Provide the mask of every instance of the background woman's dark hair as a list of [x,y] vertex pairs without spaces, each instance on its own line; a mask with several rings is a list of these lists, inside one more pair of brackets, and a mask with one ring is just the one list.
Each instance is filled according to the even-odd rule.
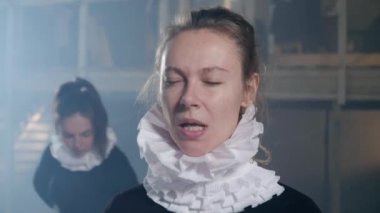
[[93,85],[88,81],[81,78],[77,78],[73,81],[67,82],[61,85],[58,91],[55,96],[54,101],[53,107],[54,113],[54,120],[56,131],[58,131],[62,121],[66,118],[77,113],[89,119],[92,125],[94,133],[94,143],[95,147],[99,152],[99,153],[103,158],[105,155],[105,151],[107,143],[107,138],[108,116],[99,94]]

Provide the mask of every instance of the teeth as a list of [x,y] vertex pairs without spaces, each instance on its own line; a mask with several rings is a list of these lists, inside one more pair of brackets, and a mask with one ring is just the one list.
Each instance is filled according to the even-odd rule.
[[184,128],[189,131],[199,131],[203,130],[204,127],[195,125],[187,125],[189,126],[185,126]]

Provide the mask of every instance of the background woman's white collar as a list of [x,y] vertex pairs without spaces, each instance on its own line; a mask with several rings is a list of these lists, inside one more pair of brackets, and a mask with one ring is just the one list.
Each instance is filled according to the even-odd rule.
[[[99,153],[94,150],[88,152],[84,155],[78,158],[78,157],[73,156],[71,152],[65,144],[61,140],[59,136],[55,134],[51,134],[51,144],[50,149],[52,156],[60,162],[61,166],[71,171],[88,171],[101,164],[104,159],[99,155]],[[115,134],[111,128],[107,128],[107,135],[108,141],[106,149],[106,154],[105,159],[106,159],[115,145],[117,139]]]

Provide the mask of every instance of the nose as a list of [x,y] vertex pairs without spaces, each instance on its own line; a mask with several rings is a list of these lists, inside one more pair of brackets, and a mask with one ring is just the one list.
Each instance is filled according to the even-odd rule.
[[74,145],[75,147],[79,147],[81,143],[81,139],[80,136],[76,136],[74,139]]
[[180,101],[180,105],[185,108],[197,108],[200,106],[199,99],[199,88],[196,84],[195,82],[188,81],[184,89],[183,94]]

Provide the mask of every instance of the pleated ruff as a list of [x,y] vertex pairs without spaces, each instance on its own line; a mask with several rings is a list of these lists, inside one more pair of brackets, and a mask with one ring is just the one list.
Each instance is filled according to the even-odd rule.
[[256,111],[253,105],[247,109],[232,136],[226,141],[210,153],[199,157],[187,156],[177,148],[171,138],[161,110],[156,104],[144,115],[139,124],[138,143],[141,157],[145,158],[149,166],[147,175],[143,183],[149,197],[154,201],[170,211],[177,212],[238,212],[249,206],[254,207],[269,200],[275,195],[281,194],[284,189],[278,183],[280,178],[272,171],[259,167],[252,157],[257,153],[259,146],[259,137],[263,132],[263,124],[252,118]]

